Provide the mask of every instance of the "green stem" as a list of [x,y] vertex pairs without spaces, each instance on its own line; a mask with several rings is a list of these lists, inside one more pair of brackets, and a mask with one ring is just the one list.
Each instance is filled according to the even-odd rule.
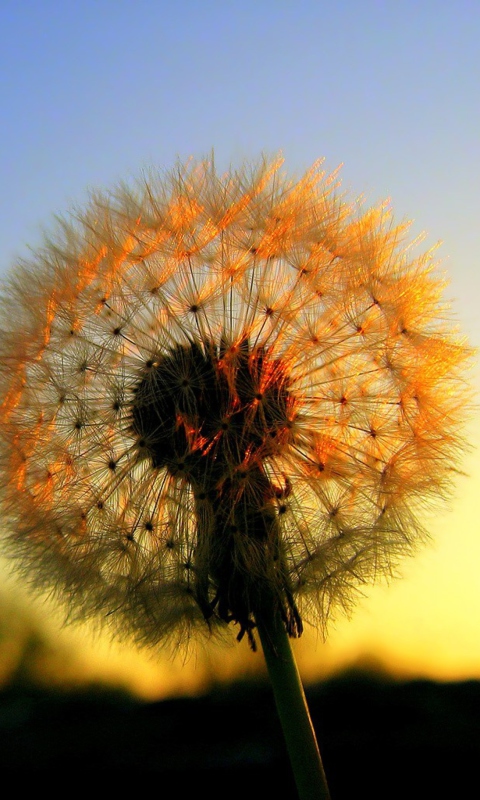
[[275,698],[278,713],[283,730],[300,800],[330,800],[330,796],[324,770],[303,687],[285,626],[279,615],[273,612],[269,618],[263,613],[261,617],[257,615],[256,622]]

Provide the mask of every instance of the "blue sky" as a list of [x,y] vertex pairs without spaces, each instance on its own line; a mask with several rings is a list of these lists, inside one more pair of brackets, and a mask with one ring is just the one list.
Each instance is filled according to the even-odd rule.
[[[480,227],[478,220],[480,197],[480,4],[475,0],[411,0],[316,2],[309,0],[208,1],[126,0],[3,0],[0,9],[0,275],[5,273],[14,257],[39,242],[41,228],[50,226],[53,215],[85,200],[88,187],[107,187],[152,165],[169,168],[176,159],[209,154],[212,147],[221,166],[283,151],[289,171],[299,172],[323,155],[330,170],[342,163],[343,187],[373,203],[390,196],[398,219],[414,218],[414,233],[426,230],[428,244],[443,240],[439,254],[451,280],[449,296],[454,297],[457,318],[474,345],[480,345]],[[471,539],[464,541],[465,558],[472,563]],[[471,517],[462,505],[463,524]],[[470,580],[460,564],[463,582]]]
[[0,196],[1,270],[29,243],[38,242],[40,225],[48,225],[53,214],[83,200],[87,187],[107,186],[151,164],[169,167],[177,156],[204,155],[214,146],[218,162],[228,164],[283,150],[289,169],[300,170],[324,155],[328,169],[344,163],[343,184],[355,194],[365,192],[370,201],[390,196],[399,217],[415,217],[417,230],[427,230],[431,241],[442,239],[455,294],[465,296],[462,318],[479,332],[469,299],[480,290],[475,260],[480,243],[476,212],[480,192],[479,77],[480,6],[473,0],[451,2],[290,2],[269,0],[236,2],[89,0],[3,1],[0,11],[0,63],[1,67]]

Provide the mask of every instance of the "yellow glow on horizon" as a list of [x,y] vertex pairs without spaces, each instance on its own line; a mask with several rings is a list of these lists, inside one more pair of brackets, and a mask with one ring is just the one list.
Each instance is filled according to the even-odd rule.
[[480,679],[480,591],[478,581],[480,558],[480,543],[478,515],[478,490],[480,474],[480,455],[477,451],[466,466],[469,476],[459,481],[453,509],[431,519],[429,526],[433,541],[413,559],[404,563],[402,570],[403,577],[387,586],[378,586],[368,591],[368,597],[360,602],[351,620],[340,619],[331,627],[326,644],[317,650],[312,667],[307,657],[305,667],[312,674],[321,667],[322,661],[330,666],[345,666],[356,661],[377,661],[394,674],[400,676],[423,676],[441,680]]

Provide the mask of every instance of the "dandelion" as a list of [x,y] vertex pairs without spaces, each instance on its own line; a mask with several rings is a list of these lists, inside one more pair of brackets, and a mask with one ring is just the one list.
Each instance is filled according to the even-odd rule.
[[90,206],[61,228],[29,262],[19,263],[4,288],[0,318],[1,481],[4,524],[12,550],[35,582],[59,594],[75,617],[101,613],[121,632],[153,646],[171,637],[186,638],[196,626],[212,634],[230,626],[255,649],[257,626],[264,646],[278,656],[278,629],[298,637],[306,619],[323,627],[333,605],[349,606],[357,586],[390,570],[425,537],[418,515],[427,501],[446,493],[458,461],[466,397],[462,374],[468,352],[450,326],[431,252],[415,258],[404,245],[405,225],[395,226],[387,206],[365,211],[338,194],[336,176],[326,177],[317,165],[297,182],[280,175],[281,162],[264,163],[220,177],[212,164],[201,161],[91,199]]

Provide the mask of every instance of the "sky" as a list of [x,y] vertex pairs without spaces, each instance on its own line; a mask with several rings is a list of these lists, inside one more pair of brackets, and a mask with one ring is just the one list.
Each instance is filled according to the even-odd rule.
[[[324,156],[327,171],[341,165],[342,186],[354,197],[364,194],[369,204],[390,198],[397,220],[412,219],[412,236],[425,232],[425,247],[441,240],[440,267],[450,277],[449,291],[460,327],[474,347],[480,345],[480,224],[480,98],[480,5],[474,0],[328,2],[269,0],[235,2],[127,0],[24,0],[20,3],[2,0],[0,14],[0,276],[5,274],[16,257],[40,243],[42,230],[51,226],[53,216],[85,201],[89,189],[110,186],[153,165],[167,169],[176,161],[215,153],[216,162],[225,166],[282,152],[288,170],[297,174]],[[449,506],[428,521],[433,541],[418,557],[401,566],[402,579],[366,592],[351,620],[337,619],[325,643],[312,631],[298,647],[298,657],[307,680],[350,662],[378,662],[400,675],[425,675],[441,679],[480,678],[480,534],[477,510],[480,469],[480,424],[474,415],[467,432],[472,444]],[[201,673],[253,668],[250,654],[208,654],[201,663],[156,665],[120,648],[114,652],[97,640],[91,644],[81,641],[94,670],[125,669],[159,693],[174,685],[181,691]],[[479,389],[478,367],[468,378]]]

